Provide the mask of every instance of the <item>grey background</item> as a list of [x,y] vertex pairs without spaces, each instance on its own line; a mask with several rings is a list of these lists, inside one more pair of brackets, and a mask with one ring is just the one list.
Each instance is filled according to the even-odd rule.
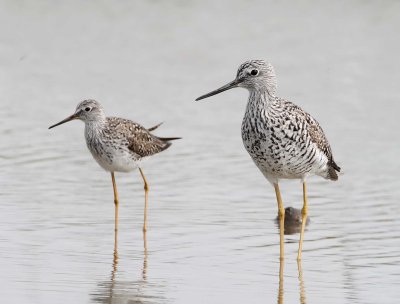
[[[296,257],[298,235],[287,236],[282,299],[286,303],[394,303],[399,297],[400,250],[399,210],[399,109],[398,87],[400,73],[398,36],[400,4],[396,1],[65,1],[0,1],[0,58],[0,289],[3,303],[266,303],[276,302],[279,291],[279,236],[275,221],[277,210],[273,189],[258,171],[242,146],[240,128],[248,92],[239,89],[226,92],[203,102],[194,102],[194,98],[234,79],[238,65],[247,59],[266,59],[274,65],[278,76],[278,95],[294,102],[312,114],[323,126],[343,173],[335,184],[315,177],[309,180],[309,207],[311,223],[306,232],[302,264],[303,276],[298,280]],[[129,118],[148,127],[162,121],[166,123],[155,133],[161,136],[183,136],[170,149],[145,163],[144,169],[150,184],[149,230],[147,234],[147,252],[144,252],[142,235],[143,191],[139,173],[117,174],[121,202],[118,259],[114,259],[112,189],[110,177],[92,159],[85,146],[82,123],[73,122],[48,131],[48,126],[73,113],[77,103],[86,98],[95,98],[102,103],[108,115]],[[285,181],[281,187],[285,206],[301,207],[301,184],[297,181]]]

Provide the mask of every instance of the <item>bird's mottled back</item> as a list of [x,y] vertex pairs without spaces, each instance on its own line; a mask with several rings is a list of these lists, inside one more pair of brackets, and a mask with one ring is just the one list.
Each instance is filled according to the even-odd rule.
[[107,117],[107,123],[108,127],[105,131],[105,133],[111,135],[115,138],[126,139],[127,143],[127,148],[134,153],[141,157],[149,156],[160,152],[168,148],[170,145],[167,140],[164,140],[150,133],[147,129],[140,125],[130,120],[114,117]]
[[285,110],[287,116],[295,119],[294,123],[297,125],[304,125],[305,131],[305,136],[310,138],[311,142],[313,142],[322,153],[327,157],[328,161],[328,166],[333,168],[335,170],[329,170],[327,177],[332,180],[337,180],[338,178],[336,171],[340,172],[340,167],[335,163],[330,145],[322,128],[318,122],[308,113],[303,110],[298,106],[292,103],[281,98],[276,97],[275,100],[280,103]]

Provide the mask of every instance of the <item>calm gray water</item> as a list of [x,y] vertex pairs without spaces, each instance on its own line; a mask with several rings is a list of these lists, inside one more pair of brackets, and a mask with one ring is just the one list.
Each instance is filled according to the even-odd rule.
[[[67,1],[57,4],[53,1],[0,1],[0,56],[0,287],[2,303],[272,303],[395,303],[400,296],[400,185],[398,174],[400,167],[399,115],[400,105],[398,90],[400,75],[398,30],[400,25],[400,4],[395,1],[328,1],[324,2],[228,1],[117,1]],[[309,180],[309,208],[311,221],[306,232],[300,276],[296,259],[298,234],[286,236],[286,261],[279,266],[279,235],[275,220],[277,208],[273,189],[258,171],[242,146],[240,128],[248,93],[238,88],[196,104],[194,98],[234,79],[239,63],[252,58],[268,59],[276,67],[279,84],[279,95],[297,103],[315,116],[323,126],[343,173],[335,184],[315,177]],[[130,118],[149,127],[164,120],[164,125],[155,133],[161,136],[183,136],[171,148],[150,160],[143,167],[150,184],[149,228],[146,249],[141,231],[144,199],[140,173],[117,174],[121,205],[118,252],[114,252],[114,211],[111,178],[91,158],[84,141],[82,123],[75,121],[52,130],[46,128],[71,114],[79,100],[93,97],[102,102],[108,115]],[[297,181],[285,181],[281,185],[285,206],[302,207],[301,184]]]

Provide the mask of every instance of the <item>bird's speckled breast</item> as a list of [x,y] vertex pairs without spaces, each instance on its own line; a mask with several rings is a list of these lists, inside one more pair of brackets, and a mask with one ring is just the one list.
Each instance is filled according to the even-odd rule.
[[[309,173],[316,173],[326,165],[327,160],[324,160],[320,152],[310,140],[305,126],[301,121],[297,121],[288,113],[284,111],[284,107],[280,107],[279,102],[267,100],[265,96],[250,96],[245,115],[242,124],[242,139],[245,147],[248,152],[257,166],[268,180],[274,182],[278,179],[302,178]],[[319,163],[315,161],[321,159]]]
[[85,137],[87,146],[93,157],[102,168],[110,172],[129,172],[137,168],[140,160],[128,149],[128,142],[123,142],[124,138],[113,138],[100,128],[96,127],[86,126]]

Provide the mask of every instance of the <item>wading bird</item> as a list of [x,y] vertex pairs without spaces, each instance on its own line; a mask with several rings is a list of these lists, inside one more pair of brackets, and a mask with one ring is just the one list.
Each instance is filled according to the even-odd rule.
[[271,64],[262,60],[251,60],[240,65],[235,80],[207,94],[200,96],[197,100],[203,99],[233,88],[240,87],[249,90],[249,97],[246,110],[241,129],[242,139],[245,147],[255,163],[265,177],[274,187],[279,208],[280,240],[280,259],[284,258],[284,219],[285,213],[278,182],[282,179],[301,179],[303,183],[303,196],[302,223],[297,260],[301,260],[302,246],[307,215],[306,177],[313,175],[318,175],[330,180],[337,180],[340,167],[335,163],[329,143],[319,123],[309,114],[294,104],[276,96],[277,85],[275,72]]
[[75,113],[60,122],[49,127],[49,129],[75,119],[82,120],[85,124],[85,137],[87,146],[93,157],[103,169],[111,173],[114,194],[115,212],[115,232],[118,228],[118,206],[119,202],[117,189],[114,172],[130,172],[138,167],[144,183],[145,197],[144,218],[143,231],[147,231],[147,217],[148,195],[149,187],[143,171],[140,166],[141,161],[168,148],[172,144],[168,141],[179,139],[178,137],[162,138],[149,133],[161,125],[147,129],[136,123],[126,119],[114,117],[106,117],[103,108],[100,103],[94,100],[83,100],[76,108]]

